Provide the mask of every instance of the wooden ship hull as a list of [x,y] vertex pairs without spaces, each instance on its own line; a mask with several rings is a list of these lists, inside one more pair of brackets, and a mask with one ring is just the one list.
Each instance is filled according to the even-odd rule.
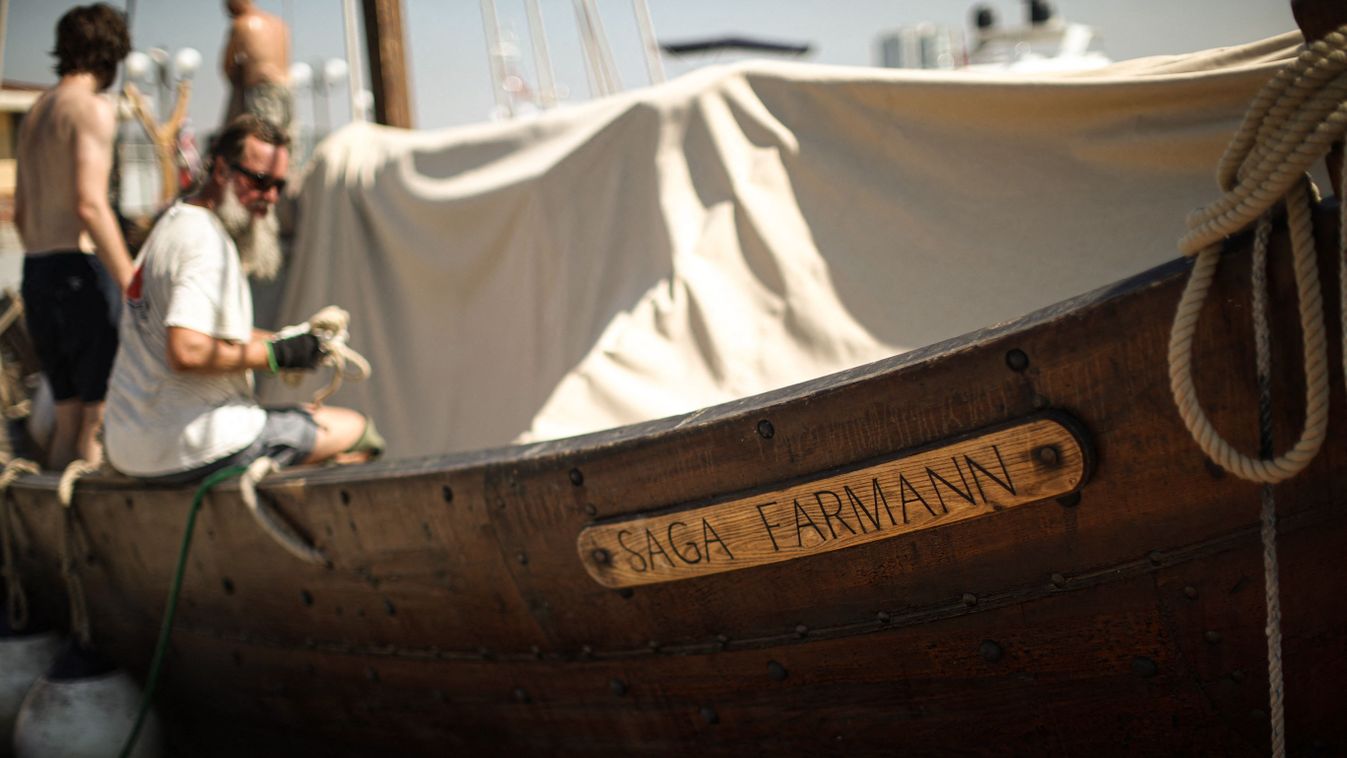
[[[210,493],[200,514],[157,706],[182,754],[326,755],[780,753],[1267,754],[1268,676],[1258,486],[1228,475],[1202,455],[1175,412],[1165,366],[1169,326],[1189,266],[1176,261],[1114,286],[978,333],[806,383],[686,415],[571,439],[417,461],[288,471],[264,482],[258,491],[326,555],[326,567],[297,561],[249,519],[232,482]],[[1347,750],[1340,711],[1347,672],[1347,574],[1338,567],[1347,547],[1347,459],[1341,355],[1334,346],[1330,440],[1305,472],[1276,487],[1288,747],[1298,754]],[[80,481],[75,498],[73,565],[84,584],[96,646],[140,676],[148,668],[192,493],[93,477]],[[723,556],[740,548],[724,530],[690,529],[693,516],[744,503],[800,500],[799,492],[847,492],[841,478],[926,454],[958,458],[949,446],[1047,419],[1077,445],[1045,459],[1040,448],[1006,454],[1000,479],[1032,479],[1032,469],[1070,464],[1075,473],[1055,490],[1026,486],[1010,508],[992,478],[971,504],[944,488],[948,503],[890,488],[885,519],[866,490],[844,500],[875,508],[868,542],[791,551],[855,536],[861,514],[826,510],[827,498],[804,499],[805,527],[791,509],[766,512],[763,523],[783,552],[742,568]],[[1217,427],[1246,450],[1258,444],[1248,295],[1249,240],[1241,237],[1227,251],[1195,343],[1198,389]],[[53,475],[20,480],[10,491],[14,515],[28,539],[19,561],[32,602],[62,607],[61,535],[65,520]],[[1273,290],[1278,441],[1284,446],[1303,415],[1292,275],[1280,232],[1273,244]],[[669,528],[643,532],[637,521],[614,552],[596,546],[596,534],[647,515]],[[1321,240],[1336,237],[1332,208],[1319,210]],[[1325,287],[1328,322],[1339,324],[1337,295]],[[684,576],[679,571],[719,561],[716,571]],[[603,573],[625,565],[626,581]]]

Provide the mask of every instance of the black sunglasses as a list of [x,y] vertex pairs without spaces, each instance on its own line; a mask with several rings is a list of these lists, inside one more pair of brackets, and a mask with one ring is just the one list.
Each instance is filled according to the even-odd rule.
[[283,192],[287,184],[287,180],[283,178],[278,178],[268,174],[254,171],[246,168],[236,162],[229,162],[229,168],[247,177],[258,191],[266,192],[275,187],[278,192]]

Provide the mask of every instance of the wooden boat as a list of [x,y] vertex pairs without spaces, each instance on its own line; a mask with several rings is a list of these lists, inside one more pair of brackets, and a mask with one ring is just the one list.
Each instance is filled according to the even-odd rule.
[[[324,565],[300,563],[245,517],[235,485],[217,487],[200,515],[158,704],[183,755],[420,755],[445,754],[825,753],[1266,754],[1270,740],[1259,487],[1228,474],[1203,455],[1174,411],[1165,362],[1171,320],[1190,267],[1180,260],[997,327],[840,373],[701,411],[570,439],[360,467],[282,472],[259,491],[324,554]],[[64,532],[71,523],[70,565],[83,583],[98,646],[137,673],[147,669],[191,493],[96,477],[81,481],[73,510],[57,503],[57,476],[25,477],[9,491],[14,518],[28,538],[19,563],[34,604],[61,605]],[[1336,566],[1347,545],[1347,440],[1342,355],[1332,347],[1330,438],[1306,470],[1276,487],[1287,740],[1292,754],[1347,750],[1339,709],[1344,678],[1347,575]],[[1254,340],[1249,322],[1250,234],[1229,242],[1195,345],[1199,393],[1215,424],[1245,450],[1257,446]],[[1280,229],[1273,234],[1271,283],[1278,397],[1274,427],[1285,437],[1304,416],[1288,242]],[[1336,269],[1336,201],[1317,209],[1321,271]],[[1338,324],[1342,303],[1325,287],[1327,323]]]

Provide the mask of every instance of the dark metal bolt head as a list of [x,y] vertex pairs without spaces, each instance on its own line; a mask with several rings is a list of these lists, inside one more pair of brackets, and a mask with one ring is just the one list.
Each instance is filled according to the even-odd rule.
[[518,552],[516,557],[519,564],[523,565],[527,565],[529,561],[528,557],[526,553],[522,551]]
[[978,601],[977,597],[971,593],[963,593],[961,600],[965,606],[972,607],[977,605]]
[[345,490],[340,490],[339,493],[339,497],[342,505],[349,505],[351,500],[350,494]]
[[595,563],[602,565],[606,565],[610,564],[612,557],[610,552],[604,548],[596,548],[591,552],[591,556]]
[[454,496],[453,489],[448,485],[444,485],[442,488],[442,496],[443,500],[447,503],[452,502]]
[[541,649],[538,645],[534,645],[530,647],[530,652],[532,656],[535,660],[542,660],[543,654]]
[[1183,588],[1183,592],[1186,597],[1191,600],[1198,598],[1198,591],[1195,587],[1190,585]]
[[774,426],[769,420],[763,419],[758,422],[757,427],[757,431],[760,436],[765,439],[771,439],[774,435]]
[[531,699],[527,692],[521,688],[515,688],[512,693],[514,701],[521,703],[529,703]]
[[301,590],[300,595],[301,602],[306,606],[312,606],[314,603],[314,597],[308,590]]
[[380,681],[380,676],[376,669],[372,667],[368,667],[366,670],[366,674],[367,678],[370,682],[377,683]]
[[795,627],[795,633],[797,637],[803,638],[807,636],[809,632],[809,628],[805,625],[801,624]]
[[730,636],[723,634],[717,634],[716,637],[717,641],[723,645],[730,643]]
[[1222,635],[1218,632],[1214,630],[1209,630],[1204,633],[1204,640],[1210,644],[1219,644],[1222,640]]
[[592,657],[594,651],[591,645],[583,645],[580,651],[581,658],[588,658]]
[[1158,675],[1158,666],[1150,657],[1138,656],[1132,659],[1131,666],[1133,673],[1143,678],[1150,678]]
[[876,614],[876,620],[881,624],[888,624],[891,619],[890,615],[886,612],[881,611]]
[[628,687],[626,683],[620,679],[615,678],[610,680],[609,685],[610,691],[614,696],[621,697],[626,695],[628,691]]
[[225,594],[230,595],[234,594],[235,590],[235,586],[232,580],[225,576],[222,580],[222,586]]
[[1148,555],[1148,559],[1152,565],[1158,566],[1163,563],[1163,555],[1158,551],[1151,551]]
[[1066,578],[1060,573],[1053,573],[1051,576],[1051,582],[1054,587],[1061,588],[1065,586],[1066,582]]
[[787,671],[781,664],[773,660],[768,662],[768,673],[770,678],[775,681],[782,681],[786,679],[788,675]]
[[658,652],[661,646],[661,644],[656,640],[648,640],[647,647],[653,652]]
[[1057,501],[1061,507],[1072,508],[1078,505],[1081,501],[1081,495],[1078,491],[1058,498]]
[[1000,661],[1004,655],[1004,650],[997,642],[990,640],[983,640],[979,647],[979,652],[985,661],[994,663]]
[[593,517],[597,515],[597,508],[594,504],[590,503],[586,503],[584,507],[584,511],[587,516]]
[[700,710],[700,715],[704,722],[711,726],[719,723],[719,718],[715,709],[709,706],[703,706]]
[[569,479],[574,486],[579,486],[583,485],[584,479],[583,473],[577,468],[572,468],[569,473]]
[[1048,466],[1057,466],[1061,461],[1061,454],[1058,448],[1054,445],[1045,445],[1038,448],[1034,451],[1035,458],[1041,463]]
[[1238,683],[1243,682],[1245,678],[1245,674],[1242,670],[1236,669],[1231,672],[1230,676],[1233,682]]
[[1013,371],[1018,372],[1022,372],[1026,370],[1029,364],[1029,359],[1026,353],[1017,348],[1007,352],[1005,358],[1007,366]]

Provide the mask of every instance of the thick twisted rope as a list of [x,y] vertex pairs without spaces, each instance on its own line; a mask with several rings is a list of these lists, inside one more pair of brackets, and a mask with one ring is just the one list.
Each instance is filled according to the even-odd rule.
[[66,587],[69,605],[71,630],[85,647],[90,646],[92,641],[91,623],[86,594],[82,580],[76,569],[74,538],[78,535],[73,505],[75,484],[80,477],[99,471],[100,465],[80,458],[69,464],[63,472],[58,487],[58,498],[62,506],[64,521],[62,527],[60,549],[60,570]]
[[[1217,179],[1226,194],[1212,205],[1194,212],[1188,219],[1189,232],[1179,241],[1182,252],[1198,256],[1178,307],[1171,334],[1169,356],[1171,388],[1182,419],[1202,450],[1219,466],[1247,480],[1273,484],[1295,475],[1315,457],[1326,437],[1329,398],[1327,348],[1310,205],[1314,190],[1304,172],[1347,133],[1347,34],[1338,29],[1305,50],[1294,63],[1274,77],[1255,98],[1244,121],[1222,159]],[[1198,319],[1217,267],[1222,241],[1280,205],[1286,206],[1298,295],[1306,389],[1306,420],[1295,444],[1282,455],[1269,459],[1250,457],[1239,452],[1217,433],[1199,404],[1192,376],[1192,345]]]
[[[1279,758],[1285,755],[1284,705],[1284,685],[1281,640],[1281,616],[1279,594],[1279,570],[1276,546],[1276,504],[1273,484],[1261,485],[1261,536],[1265,574],[1265,599],[1266,617],[1265,634],[1267,642],[1272,755]],[[1273,455],[1271,376],[1272,372],[1271,343],[1268,315],[1267,250],[1272,223],[1265,215],[1259,220],[1256,232],[1253,259],[1251,263],[1254,331],[1256,346],[1256,367],[1259,397],[1259,441],[1260,453],[1265,460]]]
[[29,608],[26,595],[17,566],[13,545],[18,524],[17,520],[12,521],[11,509],[12,501],[7,491],[11,484],[23,474],[36,474],[41,470],[35,462],[19,458],[8,462],[0,475],[0,557],[3,561],[0,565],[0,573],[5,581],[6,610],[8,623],[11,629],[22,630],[27,626],[29,619]]
[[[1197,259],[1179,305],[1172,330],[1169,353],[1171,388],[1182,419],[1204,452],[1221,467],[1245,479],[1261,482],[1261,511],[1272,754],[1279,758],[1285,754],[1284,692],[1274,485],[1305,468],[1321,448],[1327,432],[1329,393],[1326,338],[1310,203],[1319,196],[1305,172],[1347,134],[1347,30],[1345,26],[1311,45],[1257,95],[1218,168],[1218,181],[1225,195],[1216,202],[1191,214],[1179,249]],[[1215,431],[1200,406],[1192,380],[1191,351],[1196,324],[1217,266],[1222,241],[1257,220],[1252,267],[1253,310],[1259,392],[1260,458],[1240,454]],[[1271,352],[1267,297],[1267,252],[1273,212],[1278,204],[1285,205],[1298,295],[1306,391],[1306,420],[1296,443],[1284,454],[1275,457],[1272,436]],[[1347,206],[1340,202],[1339,277],[1344,343],[1344,367],[1347,371]]]
[[264,532],[288,552],[305,562],[321,565],[327,564],[327,558],[321,551],[307,543],[303,538],[260,503],[256,489],[257,483],[266,476],[279,470],[279,465],[270,457],[261,457],[251,463],[243,473],[239,483],[241,497],[256,521]]

